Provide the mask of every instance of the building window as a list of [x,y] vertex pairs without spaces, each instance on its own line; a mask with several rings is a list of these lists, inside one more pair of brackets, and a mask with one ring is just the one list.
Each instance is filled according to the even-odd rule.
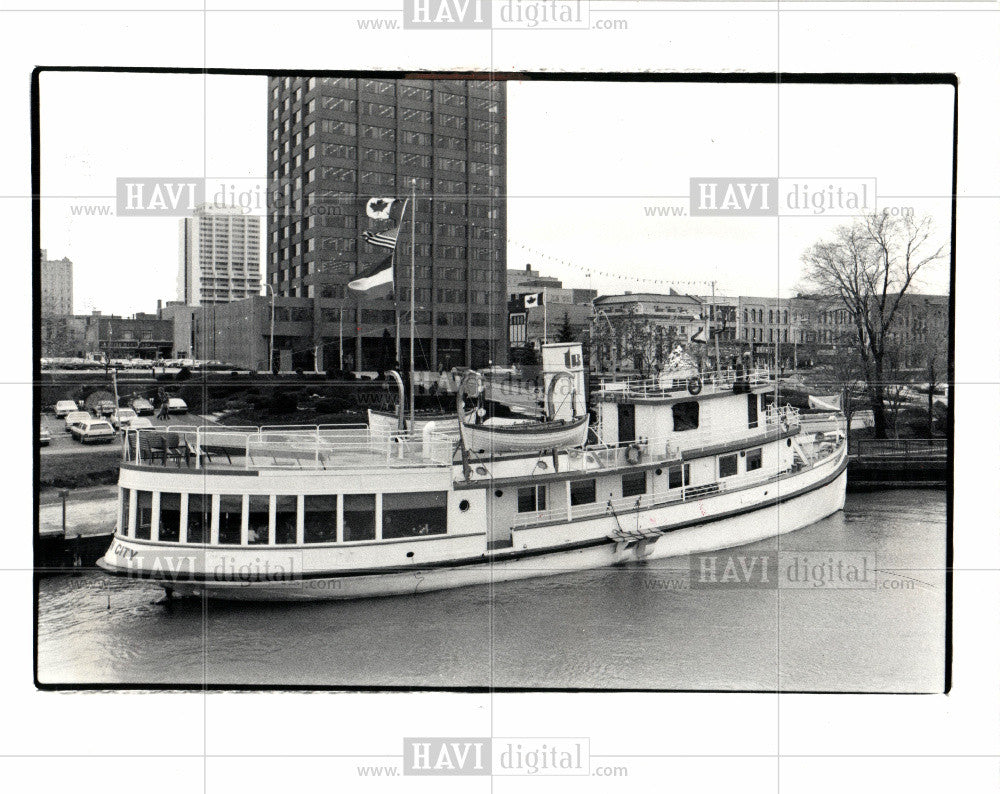
[[337,495],[305,495],[304,500],[304,513],[303,518],[305,543],[330,543],[336,541],[337,514]]
[[678,432],[697,429],[699,425],[699,403],[695,401],[676,403],[672,408],[673,416],[673,427],[674,431]]
[[242,495],[220,495],[219,500],[218,528],[219,532],[218,540],[219,544],[230,544],[237,545],[241,543],[242,503]]
[[668,468],[668,488],[673,489],[690,485],[690,464],[684,464],[682,465],[675,465]]
[[762,469],[762,448],[756,448],[747,451],[746,456],[746,471],[752,471]]
[[136,491],[137,500],[136,511],[136,524],[134,537],[138,539],[150,539],[151,535],[152,515],[152,493],[148,491],[141,491]]
[[728,477],[737,474],[738,467],[737,460],[737,454],[733,454],[720,456],[718,460],[720,478]]
[[386,539],[445,534],[447,530],[447,492],[384,493],[382,499],[382,538]]
[[159,540],[177,543],[180,539],[180,505],[181,497],[179,493],[160,493]]
[[645,471],[639,471],[635,472],[629,472],[622,475],[622,498],[641,495],[647,493],[647,476]]
[[517,490],[517,505],[518,513],[536,512],[546,510],[546,486],[540,485],[521,488]]
[[571,482],[570,487],[570,505],[574,506],[588,504],[592,504],[596,502],[596,479],[589,479],[587,480],[576,480]]
[[373,540],[375,536],[375,495],[345,495],[343,509],[343,540],[348,541]]

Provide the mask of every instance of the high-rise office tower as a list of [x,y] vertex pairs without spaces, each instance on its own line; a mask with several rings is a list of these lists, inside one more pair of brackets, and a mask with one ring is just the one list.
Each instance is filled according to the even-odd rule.
[[[312,299],[302,311],[312,311],[313,347],[329,369],[343,350],[340,366],[371,369],[391,366],[397,352],[404,363],[409,355],[411,245],[415,275],[414,352],[420,370],[503,361],[506,355],[506,161],[506,84],[484,80],[281,77],[269,78],[268,167],[269,207],[266,272],[269,285],[277,296]],[[363,204],[370,197],[406,198],[415,192],[417,201],[407,204],[395,253],[395,290],[392,298],[357,297],[345,286],[361,271],[387,253],[362,240],[364,230],[383,231],[387,222],[367,217]]]
[[260,266],[260,218],[246,213],[242,209],[205,204],[196,208],[194,217],[180,219],[180,261],[178,291],[180,301],[192,306],[208,306],[229,303],[259,294],[261,285]]
[[61,316],[73,314],[73,264],[67,257],[60,260],[48,260],[47,251],[43,249],[41,253],[41,312],[43,316]]

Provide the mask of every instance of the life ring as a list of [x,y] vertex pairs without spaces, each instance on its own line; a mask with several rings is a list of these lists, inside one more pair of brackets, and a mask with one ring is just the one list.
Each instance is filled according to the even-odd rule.
[[633,443],[628,446],[626,452],[626,461],[631,465],[635,465],[639,463],[641,458],[641,449],[639,445]]
[[691,395],[698,395],[702,389],[702,380],[696,376],[689,379],[687,384],[688,390]]

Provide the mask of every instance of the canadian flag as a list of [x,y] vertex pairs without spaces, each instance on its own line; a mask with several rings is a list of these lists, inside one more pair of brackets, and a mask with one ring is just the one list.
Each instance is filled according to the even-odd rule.
[[368,200],[365,207],[366,213],[369,218],[380,220],[385,220],[389,219],[393,203],[395,202],[395,198],[389,198],[373,197]]
[[534,293],[532,294],[527,294],[523,295],[523,304],[526,309],[529,308],[541,306],[543,301],[541,293]]

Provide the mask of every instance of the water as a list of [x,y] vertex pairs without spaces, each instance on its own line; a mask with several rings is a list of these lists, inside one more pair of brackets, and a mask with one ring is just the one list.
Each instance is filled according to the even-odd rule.
[[[576,688],[721,689],[916,692],[937,692],[943,688],[945,605],[945,497],[942,491],[901,490],[849,495],[844,511],[779,540],[781,553],[856,559],[861,552],[880,569],[877,588],[871,589],[687,589],[689,561],[673,559],[525,581],[396,598],[304,604],[233,604],[184,600],[167,606],[155,604],[162,590],[93,573],[42,579],[39,592],[38,679],[48,683],[151,683],[196,686],[210,684]],[[776,549],[776,539],[739,550],[749,555]]]

